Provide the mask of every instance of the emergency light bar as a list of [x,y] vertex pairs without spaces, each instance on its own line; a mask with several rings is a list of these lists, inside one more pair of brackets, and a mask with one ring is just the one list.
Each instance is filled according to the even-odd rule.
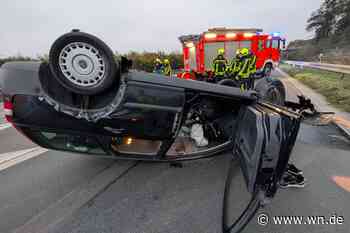
[[226,33],[225,37],[226,35],[226,38],[234,38],[238,35],[235,33]]
[[208,29],[208,32],[211,33],[252,33],[257,34],[255,33],[263,32],[263,30],[262,29],[252,28],[232,28],[218,27],[216,28],[212,28]]
[[217,36],[217,34],[215,33],[206,33],[205,36],[206,39],[215,39]]
[[185,43],[186,47],[191,48],[192,48],[194,47],[194,43],[192,42],[189,42]]
[[253,37],[255,34],[251,33],[244,33],[244,37],[249,38]]

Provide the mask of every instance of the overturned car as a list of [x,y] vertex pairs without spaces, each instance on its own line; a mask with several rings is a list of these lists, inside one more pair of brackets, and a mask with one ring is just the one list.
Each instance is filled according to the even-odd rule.
[[[130,68],[133,63],[125,58],[116,59],[106,44],[99,39],[89,34],[75,30],[58,38],[51,47],[48,62],[16,62],[4,64],[0,70],[0,77],[7,120],[13,123],[15,128],[37,144],[50,149],[95,155],[102,157],[154,161],[180,161],[208,157],[229,150],[239,158],[248,190],[253,196],[250,209],[255,211],[261,202],[273,197],[278,188],[278,183],[286,167],[299,130],[302,117],[300,111],[310,107],[311,103],[302,99],[303,103],[285,103],[285,92],[281,82],[272,78],[259,80],[254,90],[242,92],[239,88],[197,81],[171,78],[160,75],[134,71]],[[224,227],[224,231],[238,232],[253,213],[249,211],[233,224],[237,227]],[[288,110],[291,105],[295,110]]]

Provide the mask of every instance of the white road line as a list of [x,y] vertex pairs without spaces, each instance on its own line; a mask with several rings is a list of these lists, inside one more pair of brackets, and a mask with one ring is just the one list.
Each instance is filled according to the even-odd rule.
[[60,228],[64,221],[70,217],[84,205],[102,192],[112,184],[122,177],[131,170],[137,166],[137,162],[123,161],[119,161],[112,166],[106,169],[90,180],[68,193],[61,199],[51,205],[23,225],[12,231],[14,233],[48,233]]
[[0,164],[2,164],[6,162],[14,159],[18,157],[33,151],[37,150],[40,147],[35,147],[33,148],[27,149],[16,151],[8,152],[0,154]]
[[8,128],[12,127],[12,124],[8,123],[3,123],[5,124],[0,124],[0,131]]
[[36,147],[34,148],[17,151],[0,154],[0,171],[4,170],[15,165],[40,155],[48,151],[49,150],[40,147]]

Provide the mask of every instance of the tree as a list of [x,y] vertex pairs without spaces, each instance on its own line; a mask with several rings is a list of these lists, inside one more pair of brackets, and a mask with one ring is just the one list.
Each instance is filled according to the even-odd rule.
[[341,34],[346,33],[347,36],[350,37],[350,0],[339,0],[338,6],[339,8],[339,12],[338,19],[336,23],[336,32],[337,34]]
[[48,62],[49,60],[49,55],[48,54],[45,54],[41,55],[37,55],[37,59],[43,62]]
[[16,56],[9,57],[2,59],[0,59],[0,66],[5,63],[7,62],[18,61],[35,61],[35,60],[29,57],[25,57],[19,54]]
[[147,52],[145,51],[141,53],[133,51],[132,51],[125,55],[125,56],[133,61],[133,68],[139,70],[143,70],[148,72],[152,72],[154,67],[154,63],[157,58],[161,59],[162,60],[166,58],[170,60],[172,68],[177,69],[181,68],[183,63],[182,58],[182,54],[174,52],[168,54],[163,52]]
[[308,31],[315,31],[315,36],[316,40],[319,40],[323,38],[327,38],[331,36],[336,30],[336,25],[337,17],[339,14],[339,9],[340,11],[339,4],[340,0],[325,0],[321,6],[317,11],[313,12],[310,18],[308,19],[307,24],[308,22],[306,29]]

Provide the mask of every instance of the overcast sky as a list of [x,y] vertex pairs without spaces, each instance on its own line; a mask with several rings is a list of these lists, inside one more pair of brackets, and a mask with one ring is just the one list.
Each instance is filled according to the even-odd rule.
[[20,54],[30,56],[47,53],[52,42],[60,35],[76,27],[83,31],[95,34],[106,42],[113,50],[122,53],[132,50],[139,51],[156,51],[160,50],[171,51],[180,51],[180,44],[177,39],[179,35],[200,33],[211,27],[221,26],[232,27],[254,27],[263,28],[265,32],[281,31],[289,40],[309,38],[310,34],[305,32],[306,21],[310,14],[319,7],[322,0],[292,0],[288,1],[278,0],[163,0],[152,0],[142,1],[130,0],[126,1],[108,0],[1,0],[0,13],[0,57]]

